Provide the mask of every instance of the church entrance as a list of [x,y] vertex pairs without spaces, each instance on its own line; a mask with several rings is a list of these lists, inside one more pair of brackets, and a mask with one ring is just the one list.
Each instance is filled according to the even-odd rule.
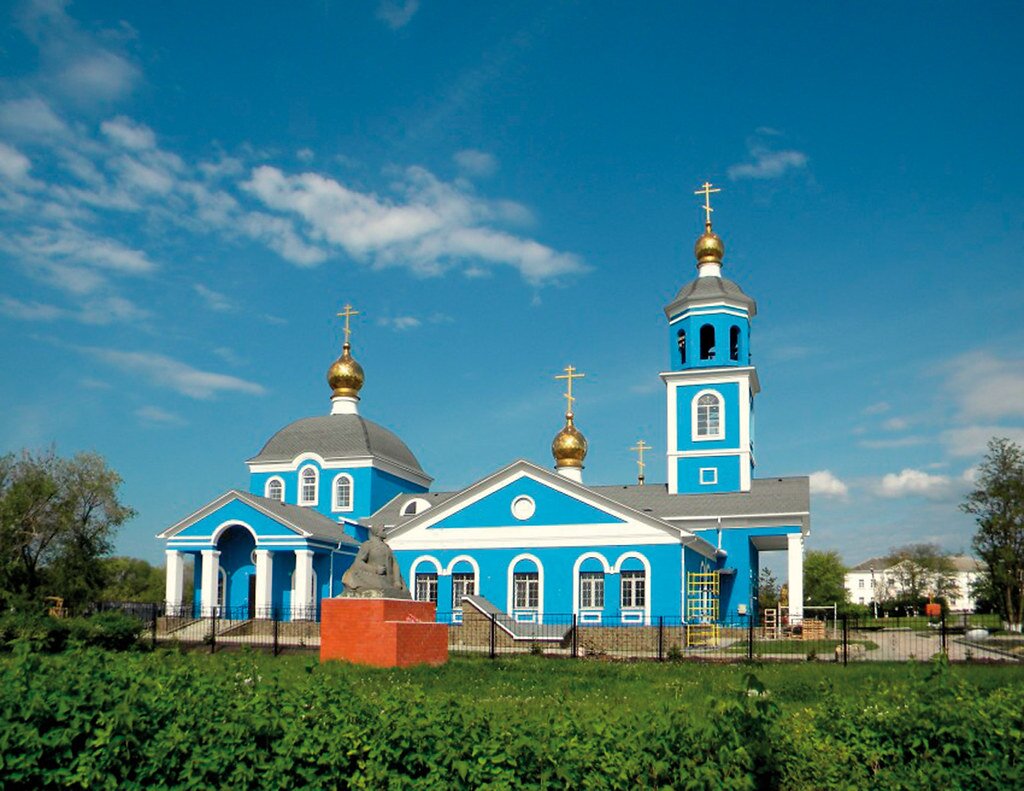
[[256,619],[256,578],[255,574],[251,574],[248,578],[247,619]]

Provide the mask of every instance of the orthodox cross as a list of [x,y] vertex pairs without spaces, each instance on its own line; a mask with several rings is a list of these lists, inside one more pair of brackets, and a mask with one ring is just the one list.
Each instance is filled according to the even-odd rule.
[[693,193],[696,195],[704,194],[705,198],[705,203],[703,207],[706,217],[706,227],[710,229],[711,225],[711,213],[714,211],[710,204],[710,194],[720,192],[722,188],[713,188],[712,183],[706,182],[700,188]]
[[554,378],[557,380],[563,379],[567,380],[567,391],[563,394],[567,401],[567,413],[571,414],[573,411],[573,403],[575,399],[572,394],[573,379],[585,378],[585,374],[581,373],[577,373],[577,369],[570,365],[565,368],[565,374],[556,375]]
[[638,483],[643,484],[645,479],[644,471],[645,465],[643,458],[644,451],[652,449],[652,446],[647,445],[644,440],[640,439],[636,445],[630,448],[631,451],[636,451],[638,454],[638,458],[637,462],[638,466]]
[[349,344],[351,332],[350,325],[350,318],[353,316],[360,315],[358,311],[353,310],[351,304],[345,304],[343,311],[337,314],[338,317],[343,317],[345,321],[344,329],[345,341],[345,345]]

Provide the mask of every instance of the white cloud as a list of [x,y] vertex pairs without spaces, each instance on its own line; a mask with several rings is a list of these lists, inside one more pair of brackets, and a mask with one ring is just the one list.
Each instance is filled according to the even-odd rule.
[[529,281],[536,283],[566,274],[584,271],[585,267],[576,256],[556,251],[534,240],[518,237],[487,225],[496,215],[491,204],[450,184],[444,183],[422,168],[407,168],[398,187],[404,194],[404,202],[397,202],[349,188],[335,180],[311,172],[291,177],[271,165],[257,167],[242,187],[274,211],[292,213],[304,219],[311,237],[342,249],[352,257],[380,267],[405,266],[422,275],[438,275],[457,262],[475,266],[485,263],[513,266]]
[[887,420],[882,423],[882,428],[888,431],[902,431],[909,427],[909,423],[905,418],[894,417]]
[[26,321],[52,321],[63,316],[65,312],[60,308],[52,305],[36,302],[23,302],[6,295],[0,295],[0,313],[8,318]]
[[827,497],[846,498],[848,494],[848,486],[828,469],[811,473],[810,478],[810,493]]
[[260,395],[266,393],[265,388],[256,383],[228,375],[200,370],[167,356],[155,353],[129,352],[106,348],[84,347],[83,351],[121,370],[146,377],[155,387],[168,388],[188,397],[207,400],[224,392],[236,392]]
[[992,437],[1005,437],[1019,444],[1024,444],[1024,428],[993,425],[976,425],[946,430],[941,435],[941,440],[948,454],[954,457],[982,457],[987,451],[987,444]]
[[947,387],[959,404],[962,419],[972,422],[1024,417],[1024,358],[1002,358],[984,350],[961,355],[952,360],[947,368],[949,375]]
[[0,181],[15,182],[24,182],[28,180],[28,174],[31,167],[31,160],[15,148],[0,141]]
[[149,312],[137,306],[129,299],[116,295],[110,295],[85,302],[77,318],[84,323],[99,325],[105,325],[115,323],[129,323],[138,321],[149,317]]
[[203,299],[207,306],[212,310],[220,312],[227,312],[232,310],[233,306],[230,300],[223,294],[207,287],[202,284],[196,283],[193,287],[196,293]]
[[398,316],[387,318],[379,318],[376,323],[380,326],[385,326],[397,331],[401,331],[418,328],[423,323],[420,319],[413,316],[406,315],[404,316]]
[[918,436],[906,436],[896,438],[886,439],[862,440],[858,442],[858,446],[870,449],[887,449],[909,447],[925,444],[928,440],[926,438]]
[[318,247],[305,243],[296,231],[292,222],[287,219],[253,211],[241,218],[240,228],[253,238],[262,241],[285,259],[300,266],[313,266],[323,262],[327,257],[327,253]]
[[113,101],[130,93],[140,78],[140,72],[136,66],[120,55],[104,50],[97,50],[79,56],[70,61],[60,74],[58,78],[60,85],[69,96],[79,101],[85,100]]
[[315,154],[312,149],[305,147],[299,149],[296,153],[296,157],[301,161],[305,163],[311,163],[315,157]]
[[148,127],[124,116],[118,116],[101,123],[101,130],[105,136],[118,146],[136,151],[156,148],[156,140],[154,132]]
[[128,275],[143,275],[155,271],[157,267],[148,257],[144,251],[127,247],[112,239],[95,236],[76,228],[47,229],[36,227],[24,235],[10,239],[0,239],[0,247],[27,255],[52,260],[77,262]]
[[941,475],[933,475],[923,471],[907,468],[898,473],[890,473],[883,476],[877,488],[878,494],[884,497],[893,498],[912,496],[936,497],[946,495],[952,482],[949,477]]
[[885,401],[872,404],[864,408],[861,412],[865,415],[875,415],[885,413],[891,409],[890,403],[884,402]]
[[141,407],[135,410],[135,415],[143,424],[170,425],[183,425],[187,422],[179,416],[166,410],[155,406],[150,405]]
[[774,130],[759,130],[759,136],[748,141],[747,147],[752,161],[734,164],[728,168],[727,175],[731,180],[752,179],[766,180],[778,178],[793,170],[800,170],[806,167],[809,158],[805,153],[795,150],[774,150],[760,138],[767,137],[778,137],[779,133]]
[[497,160],[492,154],[474,149],[465,149],[456,153],[453,158],[458,168],[467,175],[485,177],[492,175],[497,169]]
[[419,9],[419,0],[379,0],[376,12],[376,16],[393,30],[399,29],[408,24]]
[[66,125],[43,99],[36,97],[11,100],[0,103],[0,129],[16,136],[23,136],[29,139],[48,136],[60,136],[66,134],[68,130]]

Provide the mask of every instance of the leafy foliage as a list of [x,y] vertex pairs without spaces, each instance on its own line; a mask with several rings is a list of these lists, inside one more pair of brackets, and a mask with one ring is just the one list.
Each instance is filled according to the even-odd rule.
[[836,604],[841,613],[848,599],[848,592],[845,586],[845,575],[847,570],[837,551],[827,551],[811,550],[806,553],[804,564],[804,602],[809,605],[829,605]]
[[1007,438],[993,438],[988,444],[988,453],[979,468],[976,486],[961,506],[962,510],[975,516],[978,528],[973,540],[973,547],[986,567],[987,584],[984,588],[992,597],[1004,619],[1019,631],[1024,620],[1024,449]]
[[780,601],[780,587],[776,577],[769,567],[763,567],[760,572],[758,582],[758,603],[761,610],[778,608]]
[[1024,779],[1024,690],[1006,674],[985,685],[971,684],[957,671],[940,664],[926,674],[912,668],[851,668],[841,676],[858,684],[832,685],[837,674],[814,667],[762,669],[756,676],[734,668],[561,662],[527,657],[505,662],[459,661],[442,668],[378,671],[296,657],[272,659],[253,655],[112,654],[93,649],[48,656],[21,649],[0,664],[0,786],[167,787],[503,788],[516,786],[608,789],[642,787],[729,789],[851,787],[1020,787]]
[[887,609],[896,606],[916,606],[932,597],[944,599],[957,595],[958,589],[955,567],[949,555],[936,544],[928,543],[917,543],[899,547],[891,550],[886,560],[885,587],[880,593]]
[[[98,597],[103,601],[159,603],[164,602],[165,588],[165,569],[153,566],[145,560],[129,557],[111,557],[102,560],[103,574],[105,585]],[[185,590],[184,601],[191,601],[191,590]],[[185,578],[190,583],[191,575],[186,573]]]

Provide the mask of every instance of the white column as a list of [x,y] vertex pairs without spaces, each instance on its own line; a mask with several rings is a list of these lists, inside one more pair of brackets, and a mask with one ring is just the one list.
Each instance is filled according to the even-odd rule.
[[312,563],[314,554],[312,550],[295,550],[295,563],[294,586],[292,593],[292,619],[310,619],[313,605],[312,586]]
[[183,604],[184,578],[184,558],[182,552],[175,550],[166,550],[166,576],[165,603],[169,614],[178,614]]
[[255,555],[256,563],[255,600],[254,604],[256,617],[266,619],[272,616],[272,586],[273,558],[270,550],[262,549],[255,549]]
[[787,541],[789,620],[791,624],[802,623],[804,603],[803,596],[803,533],[788,534]]
[[205,617],[217,614],[219,582],[219,562],[220,550],[201,550],[201,614]]
[[582,483],[582,468],[578,467],[565,466],[563,467],[558,467],[556,471],[559,474],[574,481]]

